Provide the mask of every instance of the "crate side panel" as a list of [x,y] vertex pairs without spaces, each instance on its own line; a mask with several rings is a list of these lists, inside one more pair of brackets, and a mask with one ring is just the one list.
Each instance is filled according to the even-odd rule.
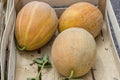
[[96,5],[98,2],[98,0],[23,0],[23,5],[24,5],[31,1],[38,1],[45,2],[49,4],[54,7],[67,6],[68,6],[72,4],[77,2],[81,2],[86,1]]
[[116,65],[113,54],[111,50],[112,50],[110,47],[110,41],[107,29],[108,28],[104,25],[106,24],[104,24],[101,35],[100,36],[102,37],[99,37],[96,39],[98,51],[97,49],[97,57],[96,62],[94,67],[95,71],[94,70],[95,79],[98,80],[119,80],[120,78],[120,76],[117,68]]

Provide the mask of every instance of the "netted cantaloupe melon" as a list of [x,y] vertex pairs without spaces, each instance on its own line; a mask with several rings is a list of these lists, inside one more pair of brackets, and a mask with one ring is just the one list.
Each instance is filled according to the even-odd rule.
[[57,16],[55,12],[47,3],[35,1],[33,1],[27,4],[22,8],[18,14],[16,22],[15,33],[16,38],[17,42],[20,47],[25,49],[26,50],[34,50],[38,48],[40,48],[44,45],[50,40],[54,33],[57,27],[58,21]]
[[66,29],[72,27],[76,27],[83,28],[87,30],[89,32],[95,37],[100,33],[103,23],[103,16],[99,9],[93,5],[87,2],[78,2],[80,3],[76,3],[72,5],[65,10],[60,18],[59,23],[59,32],[61,32]]
[[74,77],[79,77],[84,75],[89,72],[95,61],[96,55],[96,44],[94,38],[89,32],[84,29],[80,28],[70,28],[66,30],[65,30],[58,35],[54,42],[52,46],[52,52],[51,56],[53,63],[54,66],[58,72],[59,73],[63,75],[64,76],[69,77],[71,74],[72,79]]

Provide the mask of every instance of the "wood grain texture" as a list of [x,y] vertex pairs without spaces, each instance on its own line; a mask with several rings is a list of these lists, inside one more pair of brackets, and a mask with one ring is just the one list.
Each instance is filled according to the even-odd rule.
[[16,54],[17,55],[16,58],[16,71],[15,80],[26,80],[28,78],[32,78],[36,76],[37,75],[38,67],[37,69],[37,64],[33,64],[33,61],[31,61],[35,58],[40,57],[40,54],[39,54],[35,52],[30,52],[32,53],[28,52],[30,53],[26,52],[21,52],[17,51]]
[[107,23],[108,22],[109,23],[109,27],[108,27],[111,31],[111,33],[110,33],[112,37],[113,41],[114,42],[118,52],[120,58],[120,37],[119,39],[120,35],[119,36],[120,32],[120,29],[119,24],[115,15],[115,13],[111,4],[110,0],[108,0],[107,3],[106,7],[107,11],[106,10],[106,15],[109,16]]
[[[115,62],[117,66],[118,71],[120,74],[120,63],[119,54],[116,47],[116,42],[115,44],[111,44],[114,43],[114,38],[112,34],[113,33],[110,28],[111,28],[110,25],[110,24],[109,20],[107,16],[108,16],[107,11],[105,15],[106,17],[106,21],[108,28],[109,36],[111,36],[107,39],[111,41],[110,44],[111,51],[113,54]],[[114,24],[115,24],[115,23],[114,22]],[[118,45],[118,44],[117,43],[117,45]]]
[[7,59],[8,59],[8,67],[7,65],[8,69],[8,73],[7,76],[8,80],[14,80],[15,68],[15,66],[16,62],[14,62],[16,58],[16,49],[14,39],[14,31],[15,21],[14,19],[14,24],[11,32],[9,38],[9,43],[8,41],[9,45],[8,46],[10,50],[9,54],[6,55],[9,55]]
[[105,19],[105,10],[106,4],[106,0],[98,0],[98,7],[102,13]]
[[[3,22],[4,18],[4,13],[3,6],[3,2],[0,2],[0,46],[1,44],[2,36],[4,29],[4,24],[3,26],[4,20]],[[1,49],[1,48],[0,47],[0,49]]]
[[96,39],[98,47],[97,56],[96,62],[94,68],[95,69],[97,70],[94,71],[95,79],[98,80],[114,80],[114,78],[118,79],[119,80],[120,78],[120,73],[118,71],[114,58],[113,54],[111,50],[112,50],[110,46],[111,41],[110,41],[109,37],[110,37],[107,31],[107,27],[105,25],[105,23],[102,29],[102,32],[100,36],[101,37],[99,37]]
[[0,49],[1,57],[1,80],[4,80],[5,76],[3,75],[5,75],[5,71],[7,70],[5,70],[6,64],[5,60],[6,62],[6,51],[8,43],[8,41],[10,34],[12,30],[12,27],[14,23],[15,16],[15,12],[13,8],[15,7],[12,7],[12,11],[11,9],[10,14],[8,20],[9,22],[6,23],[6,27],[4,31],[1,43],[1,51]]
[[[36,0],[39,1],[45,2],[49,4],[51,4],[49,5],[56,7],[54,6],[58,7],[63,6],[68,6],[74,3],[78,2],[85,1],[89,2],[93,4],[97,4],[98,2],[98,0]],[[31,1],[35,1],[33,0],[23,0],[23,5],[24,5],[29,2]]]

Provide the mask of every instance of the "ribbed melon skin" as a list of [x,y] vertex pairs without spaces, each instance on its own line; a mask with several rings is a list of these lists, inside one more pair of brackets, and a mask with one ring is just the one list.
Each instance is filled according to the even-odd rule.
[[55,12],[47,3],[35,1],[33,1],[29,3],[24,6],[20,11],[17,16],[15,31],[15,34],[18,45],[22,48],[23,47],[25,47],[25,50],[34,50],[40,48],[44,45],[50,40],[54,33],[57,27],[58,21],[58,20],[57,16]]
[[73,27],[83,28],[90,32],[95,38],[100,32],[103,25],[103,16],[99,9],[93,5],[87,2],[78,2],[80,3],[76,3],[72,5],[65,10],[60,18],[59,23],[59,32],[61,32],[66,29]]

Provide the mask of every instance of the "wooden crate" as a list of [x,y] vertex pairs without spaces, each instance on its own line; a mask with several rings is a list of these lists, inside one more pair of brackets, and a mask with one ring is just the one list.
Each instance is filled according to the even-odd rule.
[[[4,80],[4,74],[7,70],[7,75],[8,79],[6,80],[26,80],[26,78],[30,77],[34,77],[36,76],[38,72],[38,68],[36,64],[30,65],[33,63],[33,59],[38,57],[42,57],[44,54],[48,54],[50,57],[51,51],[51,46],[53,42],[53,41],[58,34],[56,33],[49,43],[42,48],[37,51],[31,52],[21,52],[16,49],[14,38],[14,30],[16,14],[15,13],[16,11],[14,7],[14,0],[8,0],[7,7],[5,22],[6,23],[6,27],[4,31],[3,36],[1,47],[1,52],[2,56],[1,66],[1,80]],[[115,14],[109,14],[112,13],[113,13],[110,5],[110,1],[108,0],[107,1],[106,10],[104,9],[105,7],[105,0],[98,0],[100,1],[94,0],[86,0],[93,4],[98,5],[99,5],[100,9],[101,9],[102,13],[106,12],[105,17],[104,24],[101,32],[97,38],[95,39],[97,44],[97,56],[96,61],[93,67],[90,71],[89,73],[82,77],[85,80],[120,80],[120,61],[118,55],[111,33],[109,20],[115,19],[115,17],[111,16]],[[48,2],[55,10],[58,16],[58,18],[65,9],[65,7],[66,7],[76,2],[82,1],[86,1],[84,0],[44,0],[40,0],[43,1]],[[54,68],[48,68],[50,69],[46,69],[42,70],[42,73],[41,80],[61,80],[64,78],[59,74],[58,74]],[[5,60],[6,62],[6,51],[7,45],[9,46],[8,48],[9,50],[7,54],[7,61],[8,65],[6,69],[5,66],[6,68]],[[24,0],[24,5],[28,2],[30,1],[28,0]],[[19,2],[16,4],[20,4],[23,3],[18,1],[18,0],[15,0]],[[108,18],[108,15],[113,17]],[[120,32],[115,33],[117,34],[120,33]],[[115,23],[116,22],[112,23],[115,24]],[[79,78],[78,80],[80,80]]]

